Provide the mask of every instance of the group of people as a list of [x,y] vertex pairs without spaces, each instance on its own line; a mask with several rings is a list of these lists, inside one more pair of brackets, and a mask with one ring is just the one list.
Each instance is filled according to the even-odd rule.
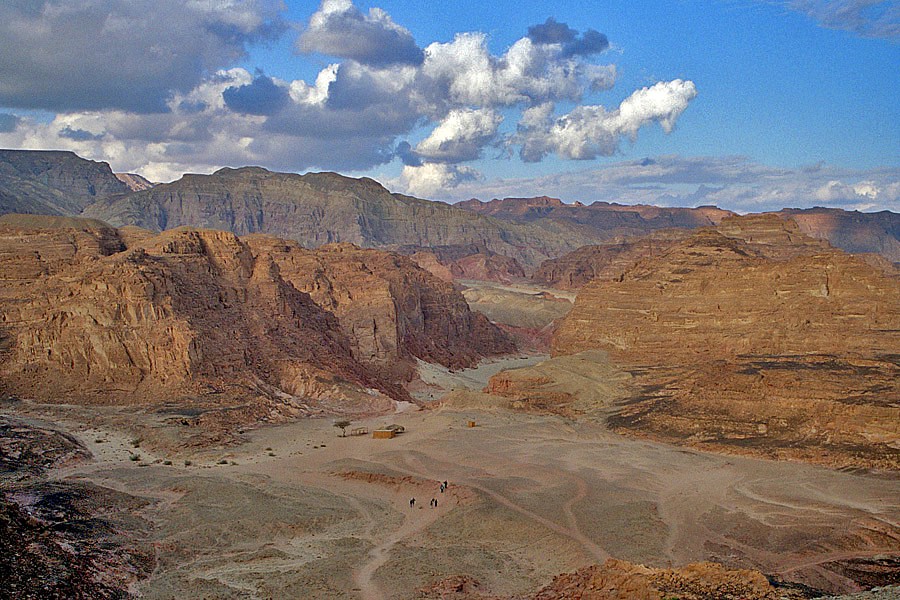
[[[444,493],[448,486],[449,485],[447,481],[441,482],[439,487],[440,493]],[[438,505],[438,501],[436,498],[432,498],[429,505],[433,508],[436,508]],[[414,508],[416,501],[414,497],[410,499],[409,504],[410,508]]]

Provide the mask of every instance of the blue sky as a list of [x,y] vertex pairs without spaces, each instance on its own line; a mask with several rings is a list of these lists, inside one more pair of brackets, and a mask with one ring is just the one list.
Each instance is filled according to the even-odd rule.
[[715,204],[742,211],[821,205],[868,210],[900,210],[900,10],[897,0],[699,0],[527,3],[502,0],[425,2],[327,0],[323,2],[132,0],[33,0],[0,6],[0,146],[30,148],[64,148],[159,181],[227,166],[256,164],[283,171],[331,170],[374,177],[393,190],[452,201],[470,197],[550,194],[565,200],[643,202],[684,205]]

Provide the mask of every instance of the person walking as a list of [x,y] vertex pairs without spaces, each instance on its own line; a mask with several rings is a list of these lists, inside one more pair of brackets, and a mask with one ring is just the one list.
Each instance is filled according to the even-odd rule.
[[415,502],[415,497],[411,498],[409,502],[410,508],[414,508]]

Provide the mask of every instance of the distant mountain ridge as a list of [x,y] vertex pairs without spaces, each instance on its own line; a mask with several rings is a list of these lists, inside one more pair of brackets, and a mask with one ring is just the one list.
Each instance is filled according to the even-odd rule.
[[[70,152],[52,151],[0,150],[0,214],[21,213],[96,218],[117,227],[133,225],[155,231],[187,226],[224,230],[240,235],[264,233],[296,241],[310,249],[333,242],[349,242],[364,248],[397,249],[409,254],[440,247],[444,257],[453,255],[452,263],[434,266],[462,273],[475,271],[515,273],[516,269],[482,264],[498,255],[513,259],[530,272],[546,260],[558,257],[582,247],[670,229],[692,229],[716,225],[735,213],[710,206],[693,208],[611,204],[603,202],[570,204],[547,196],[466,201],[454,205],[393,193],[371,178],[356,179],[333,173],[309,173],[304,175],[272,172],[260,167],[224,168],[210,175],[187,174],[175,182],[155,185],[138,175],[115,174],[106,163],[85,160]],[[802,232],[853,253],[876,252],[895,264],[900,263],[900,215],[891,212],[863,213],[821,208],[784,210],[777,214],[797,223]]]
[[84,160],[72,152],[64,151],[0,150],[0,214],[13,213],[42,214],[76,216],[90,204],[101,198],[129,192],[128,186],[117,178],[107,163]]
[[[570,204],[555,198],[542,196],[531,198],[503,198],[484,202],[474,199],[456,204],[462,208],[513,223],[526,223],[539,226],[551,222],[577,230],[584,235],[593,236],[597,243],[620,242],[625,238],[642,235],[664,229],[692,229],[716,225],[736,214],[713,206],[702,206],[694,208],[664,207],[596,202],[588,205],[578,202]],[[816,207],[808,209],[788,208],[772,213],[796,223],[803,234],[827,241],[833,246],[851,253],[876,253],[896,264],[900,263],[900,214],[887,211],[864,213],[831,208]]]
[[177,181],[123,196],[103,199],[89,206],[81,215],[103,220],[116,226],[133,225],[157,231],[185,225],[230,231],[239,235],[265,233],[297,241],[307,247],[317,247],[326,243],[349,242],[361,247],[384,248],[472,245],[515,258],[524,264],[536,265],[547,258],[569,251],[591,241],[591,236],[574,234],[552,224],[551,229],[501,221],[442,203],[392,193],[371,178],[354,179],[334,173],[311,173],[303,175],[271,172],[257,166],[237,169],[225,168],[210,175],[186,175]]

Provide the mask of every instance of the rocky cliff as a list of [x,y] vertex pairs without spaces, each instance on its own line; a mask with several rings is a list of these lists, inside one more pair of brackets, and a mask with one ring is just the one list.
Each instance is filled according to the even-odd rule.
[[4,277],[0,281],[0,386],[4,392],[54,402],[113,403],[151,403],[191,400],[218,406],[251,406],[252,418],[280,418],[311,411],[364,412],[390,408],[390,399],[409,400],[402,384],[413,356],[453,366],[469,365],[486,355],[513,349],[506,337],[482,316],[471,312],[458,292],[401,256],[344,245],[311,251],[276,238],[240,238],[229,232],[177,228],[157,235],[131,230],[123,231],[85,220],[27,217],[27,223],[0,225],[0,255]]
[[826,208],[815,208],[811,209],[784,209],[777,214],[796,222],[801,232],[814,238],[826,240],[833,246],[851,253],[872,253],[877,254],[896,264],[900,263],[900,214],[888,211],[869,213]]
[[618,278],[644,256],[650,257],[665,251],[679,241],[691,235],[690,230],[662,230],[651,234],[621,239],[602,244],[585,246],[558,258],[545,261],[532,274],[533,281],[537,284],[568,290],[578,289],[595,279],[609,280]]
[[84,211],[84,216],[98,218],[118,226],[129,224],[157,231],[182,226],[203,227],[230,231],[237,234],[266,233],[297,241],[305,247],[316,247],[327,243],[348,242],[364,247],[376,247],[477,245],[497,254],[513,257],[526,264],[536,264],[547,258],[561,254],[591,241],[589,237],[552,238],[545,235],[543,230],[492,219],[448,205],[391,193],[372,179],[353,179],[333,173],[315,173],[300,175],[270,172],[260,168],[249,167],[240,169],[223,169],[212,175],[187,175],[178,181],[121,197],[97,202]]
[[453,368],[471,367],[483,357],[512,352],[514,347],[510,340],[481,314],[471,311],[462,295],[449,284],[419,266],[409,258],[381,251],[360,248],[346,243],[325,245],[315,250],[305,250],[297,244],[266,236],[250,236],[245,238],[253,251],[271,256],[283,277],[297,289],[307,293],[322,308],[336,315],[351,343],[353,355],[360,361],[391,373],[396,378],[407,379],[411,378],[415,358]]
[[100,199],[129,191],[127,186],[115,176],[107,163],[85,160],[70,152],[52,151],[0,150],[0,214],[13,213],[64,215],[78,215],[87,205]]
[[147,180],[147,179],[140,175],[132,173],[116,173],[115,175],[118,180],[125,184],[129,191],[133,192],[146,190],[152,188],[155,184]]
[[407,246],[397,248],[398,252],[408,255],[418,264],[444,280],[451,281],[459,279],[468,280],[493,281],[506,283],[526,279],[526,274],[524,269],[515,258],[494,253],[482,246],[474,245],[456,245],[454,246],[435,246],[429,247]]
[[846,464],[900,468],[900,318],[900,279],[895,272],[887,274],[862,260],[798,233],[797,226],[772,216],[733,219],[718,230],[702,230],[657,255],[644,257],[616,278],[595,280],[581,289],[574,307],[558,329],[552,345],[556,354],[570,354],[596,348],[607,350],[615,363],[634,374],[637,387],[644,390],[611,421],[618,427],[700,445]]
[[[642,259],[660,255],[692,235],[688,229],[672,229],[616,240],[602,244],[586,246],[558,258],[545,261],[531,276],[535,283],[563,289],[578,289],[595,278],[608,280],[617,279]],[[817,229],[820,235],[812,236],[808,234],[809,227],[802,225],[803,219],[798,220],[781,213],[762,213],[743,216],[729,216],[721,220],[714,229],[728,237],[740,239],[750,244],[763,257],[779,259],[830,249],[831,245],[824,228]],[[894,271],[889,261],[875,254],[862,253],[863,259],[886,272]],[[837,231],[845,231],[843,226],[835,225],[828,235],[835,236]],[[828,213],[832,223],[841,217]],[[861,230],[868,232],[873,224],[869,223]],[[843,215],[851,214],[835,211]]]
[[618,237],[642,235],[661,229],[674,228],[695,228],[715,225],[733,213],[713,207],[683,208],[671,208],[640,205],[631,206],[601,202],[585,205],[578,202],[569,205],[558,199],[543,196],[532,198],[513,198],[497,199],[486,202],[471,200],[459,203],[455,206],[477,213],[493,217],[507,222],[530,225],[550,233],[592,238],[596,242],[612,240]]

